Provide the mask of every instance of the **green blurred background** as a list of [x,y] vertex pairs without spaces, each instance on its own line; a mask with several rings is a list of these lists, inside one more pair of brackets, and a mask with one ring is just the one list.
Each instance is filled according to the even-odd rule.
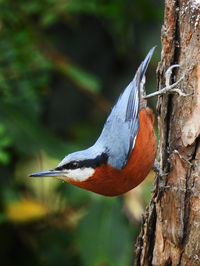
[[[134,244],[139,231],[141,215],[150,198],[153,176],[152,172],[144,183],[136,189],[120,197],[106,198],[53,179],[31,179],[26,176],[32,172],[53,167],[68,153],[90,146],[98,136],[111,107],[119,95],[132,78],[141,61],[152,46],[158,45],[147,73],[147,81],[148,93],[156,89],[155,74],[156,66],[160,56],[160,31],[163,20],[163,2],[155,0],[46,0],[18,0],[1,0],[0,5],[0,196],[0,251],[1,265],[32,265],[36,266],[73,265],[102,266],[113,265],[122,266],[131,265],[134,259]],[[155,99],[148,104],[155,109]]]

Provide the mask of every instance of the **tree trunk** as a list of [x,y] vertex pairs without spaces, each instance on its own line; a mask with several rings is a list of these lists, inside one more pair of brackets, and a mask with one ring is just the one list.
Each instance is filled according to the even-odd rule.
[[158,153],[159,157],[160,167],[165,175],[160,175],[156,177],[152,198],[142,222],[142,229],[137,241],[135,263],[136,266],[141,265],[200,265],[200,140],[199,136],[200,132],[200,0],[165,0],[165,20],[162,29],[162,48],[161,61],[159,64],[157,73],[158,79],[158,89],[165,87],[165,73],[169,66],[176,64],[180,64],[180,68],[175,68],[172,74],[171,84],[185,74],[184,78],[177,87],[186,93],[194,92],[194,95],[185,97],[172,94],[159,97],[157,106],[159,135],[160,140]]

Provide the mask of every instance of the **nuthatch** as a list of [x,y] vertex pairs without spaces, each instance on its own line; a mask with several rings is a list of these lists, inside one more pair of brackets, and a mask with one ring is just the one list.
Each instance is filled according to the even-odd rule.
[[81,151],[75,152],[66,156],[55,169],[37,172],[30,175],[32,177],[54,177],[65,181],[76,186],[107,196],[114,196],[122,194],[132,189],[142,182],[153,166],[156,155],[157,146],[156,137],[154,131],[154,118],[152,110],[146,107],[146,100],[142,97],[144,92],[145,74],[147,68],[155,48],[153,47],[149,52],[144,60],[139,67],[133,79],[120,96],[107,119],[100,135],[95,144],[89,148]]

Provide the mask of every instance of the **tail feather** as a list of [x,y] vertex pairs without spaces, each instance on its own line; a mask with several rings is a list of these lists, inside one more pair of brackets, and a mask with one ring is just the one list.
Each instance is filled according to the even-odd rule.
[[155,46],[151,48],[144,60],[139,67],[136,73],[134,78],[136,81],[136,87],[138,88],[138,92],[140,101],[139,109],[142,108],[146,107],[147,103],[147,101],[141,96],[145,95],[144,87],[145,81],[145,74],[150,61],[156,47],[157,46]]
[[151,48],[144,60],[141,65],[141,69],[142,67],[141,72],[141,76],[142,76],[144,75],[146,71],[152,56],[156,47],[157,46],[155,46]]
[[[131,120],[134,115],[137,115],[136,112],[138,113],[139,109],[146,106],[146,100],[141,96],[144,94],[145,74],[150,61],[154,51],[156,47],[154,45],[154,47],[150,49],[144,60],[140,65],[134,77],[133,81],[133,85],[129,95],[126,113],[126,120],[127,122],[130,118]],[[138,96],[138,102],[137,99],[137,94]]]

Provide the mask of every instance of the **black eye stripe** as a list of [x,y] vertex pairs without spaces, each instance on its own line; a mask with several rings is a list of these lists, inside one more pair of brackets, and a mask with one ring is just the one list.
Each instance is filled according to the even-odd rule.
[[56,170],[73,169],[83,168],[90,167],[94,168],[94,169],[98,167],[103,164],[106,164],[108,159],[108,155],[106,153],[102,153],[102,154],[93,159],[88,159],[80,161],[73,161],[62,166],[56,168]]
[[76,161],[72,161],[72,162],[66,164],[62,166],[56,168],[56,170],[72,169],[75,169],[80,168],[80,163]]

